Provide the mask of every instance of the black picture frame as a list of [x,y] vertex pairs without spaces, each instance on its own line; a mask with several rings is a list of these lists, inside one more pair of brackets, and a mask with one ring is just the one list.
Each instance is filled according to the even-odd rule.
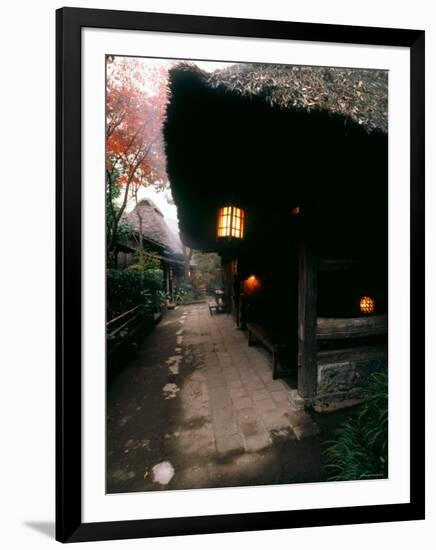
[[[425,304],[424,277],[424,70],[425,31],[290,22],[71,8],[57,9],[56,61],[57,141],[56,161],[57,193],[57,308],[56,455],[56,539],[65,542],[104,540],[303,527],[397,521],[424,519],[424,321]],[[411,410],[410,503],[224,515],[82,523],[82,490],[81,371],[82,273],[81,182],[81,31],[83,27],[277,39],[406,47],[410,49],[411,75],[410,83],[411,135],[410,161],[411,219],[411,317],[410,398]]]

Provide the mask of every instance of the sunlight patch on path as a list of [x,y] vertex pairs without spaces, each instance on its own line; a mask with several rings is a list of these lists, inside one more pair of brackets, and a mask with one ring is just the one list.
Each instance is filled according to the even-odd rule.
[[175,383],[169,383],[164,386],[162,390],[164,395],[164,399],[168,400],[169,399],[175,398],[180,389]]
[[166,364],[169,365],[169,370],[170,374],[176,375],[179,374],[179,369],[180,363],[182,359],[182,356],[178,354],[170,357],[166,360]]
[[152,468],[153,478],[153,482],[162,485],[167,485],[175,475],[175,470],[171,463],[167,461],[165,461],[156,465]]

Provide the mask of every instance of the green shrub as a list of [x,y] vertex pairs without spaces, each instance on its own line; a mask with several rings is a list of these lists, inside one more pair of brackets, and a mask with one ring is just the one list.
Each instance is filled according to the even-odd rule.
[[175,292],[175,300],[180,303],[200,300],[205,297],[200,288],[194,285],[189,281],[180,281],[177,285]]
[[163,290],[164,286],[164,278],[163,269],[153,268],[151,269],[146,269],[143,273],[143,281],[144,287],[150,290],[159,291]]
[[125,270],[111,269],[107,269],[107,320],[112,319],[118,315],[129,310],[138,305],[144,306],[144,312],[150,312],[159,308],[162,304],[162,298],[164,278],[162,270],[153,268],[144,271],[133,269],[123,269]]
[[373,374],[370,379],[367,391],[367,399],[358,413],[346,420],[335,433],[335,440],[329,442],[326,452],[329,462],[327,467],[330,473],[329,479],[336,481],[364,479],[386,478],[388,473],[388,376],[387,371]]

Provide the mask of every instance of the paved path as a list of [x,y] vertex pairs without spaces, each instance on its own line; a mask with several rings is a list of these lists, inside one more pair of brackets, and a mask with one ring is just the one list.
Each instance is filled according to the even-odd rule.
[[245,333],[237,330],[229,315],[210,315],[206,304],[179,307],[168,313],[142,345],[137,358],[115,380],[108,397],[108,492],[114,492],[244,485],[316,481],[325,479],[318,427],[306,413],[290,411],[288,403],[288,387],[282,380],[273,381],[268,352],[259,347],[248,347]]

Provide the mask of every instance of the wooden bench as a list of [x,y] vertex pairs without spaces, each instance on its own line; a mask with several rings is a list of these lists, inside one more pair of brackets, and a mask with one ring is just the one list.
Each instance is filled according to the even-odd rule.
[[208,305],[210,314],[211,316],[214,311],[219,313],[220,311],[221,313],[221,306],[217,304],[210,304]]
[[288,348],[290,346],[285,343],[277,341],[269,331],[263,326],[257,323],[251,322],[247,322],[248,338],[248,345],[252,346],[256,340],[260,341],[271,353],[272,357],[272,363],[273,371],[272,375],[273,379],[278,379],[278,359],[280,352]]
[[219,292],[215,292],[215,303],[209,304],[211,303],[208,304],[210,315],[212,315],[213,311],[220,313],[224,312],[226,308],[225,309],[225,304],[223,298],[223,293]]

